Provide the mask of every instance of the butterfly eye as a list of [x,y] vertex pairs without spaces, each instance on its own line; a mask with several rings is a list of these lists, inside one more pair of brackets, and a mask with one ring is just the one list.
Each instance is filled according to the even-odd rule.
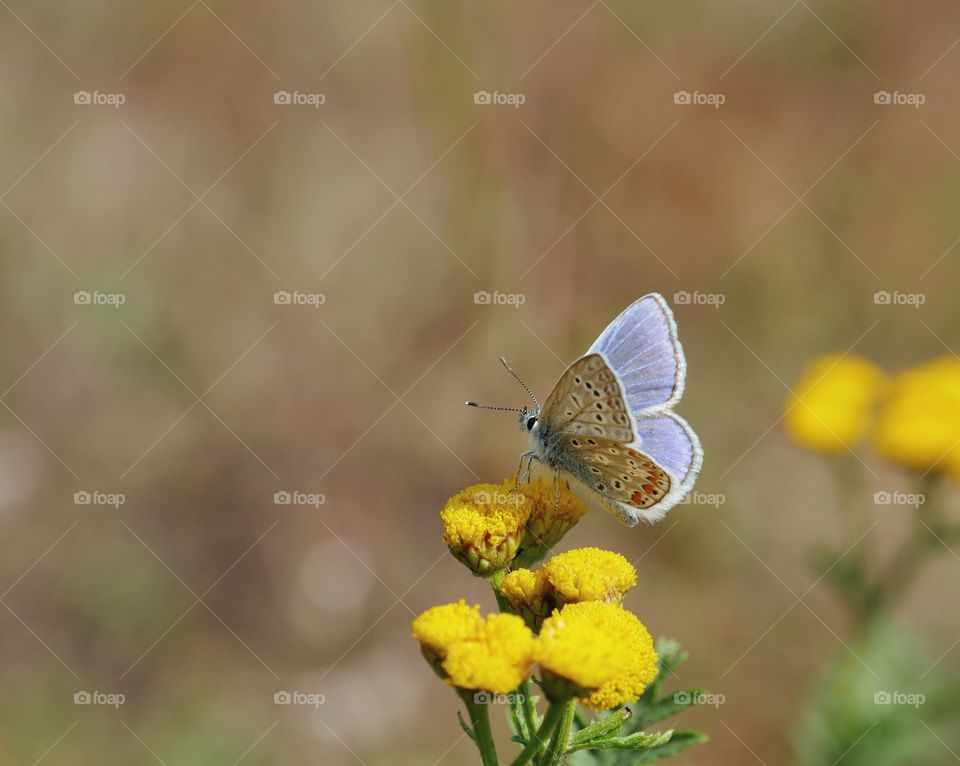
[[536,417],[529,417],[526,422],[526,427],[529,432],[532,428],[536,425],[537,419]]

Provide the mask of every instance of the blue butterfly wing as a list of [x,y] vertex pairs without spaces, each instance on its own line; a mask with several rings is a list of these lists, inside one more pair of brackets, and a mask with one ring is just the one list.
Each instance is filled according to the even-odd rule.
[[662,295],[651,293],[637,300],[623,311],[603,332],[587,353],[602,353],[612,370],[617,374],[634,420],[637,438],[633,446],[651,459],[670,474],[672,482],[669,492],[656,504],[645,510],[624,506],[619,509],[635,523],[640,519],[656,521],[685,497],[694,484],[702,464],[703,452],[699,439],[688,423],[670,408],[680,400],[684,390],[686,363],[671,310]]
[[686,365],[672,312],[662,296],[654,292],[637,300],[623,311],[604,331],[591,347],[588,353],[602,353],[623,384],[630,410],[639,418],[644,411],[656,408],[670,407],[678,401],[683,393]]
[[679,492],[678,500],[690,490],[701,468],[703,452],[698,438],[687,422],[677,414],[668,411],[658,414],[639,417],[637,421],[639,449],[667,471],[676,482],[663,502],[667,503],[675,493]]

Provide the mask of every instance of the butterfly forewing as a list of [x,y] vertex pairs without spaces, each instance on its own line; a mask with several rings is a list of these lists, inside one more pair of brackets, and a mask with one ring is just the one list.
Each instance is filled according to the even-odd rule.
[[624,444],[629,444],[635,437],[632,421],[624,396],[615,374],[608,366],[600,354],[588,354],[575,362],[567,369],[545,402],[540,418],[541,429],[552,434],[587,435],[609,439]]

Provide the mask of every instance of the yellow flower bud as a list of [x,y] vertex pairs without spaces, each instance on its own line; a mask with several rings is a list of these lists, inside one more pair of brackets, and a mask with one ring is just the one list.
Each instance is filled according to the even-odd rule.
[[506,568],[515,557],[532,509],[532,501],[522,493],[513,491],[513,481],[506,481],[500,484],[480,484],[469,487],[449,499],[440,515],[445,529],[443,538],[454,556],[471,569],[474,574],[488,577]]
[[532,501],[532,510],[516,561],[515,566],[528,567],[542,559],[588,511],[586,504],[569,488],[567,481],[561,479],[558,493],[556,484],[543,477],[538,477],[530,482],[522,483],[518,490]]

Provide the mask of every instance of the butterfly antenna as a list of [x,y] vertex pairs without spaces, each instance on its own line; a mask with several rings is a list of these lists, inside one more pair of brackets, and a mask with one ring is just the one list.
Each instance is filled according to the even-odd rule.
[[501,355],[500,360],[505,368],[523,387],[536,404],[538,411],[540,408],[540,404],[533,392],[529,387],[509,365],[505,358]]
[[519,408],[513,408],[493,406],[479,404],[475,402],[471,401],[466,401],[466,405],[478,408],[485,409],[501,411],[506,411],[519,412],[522,410]]

